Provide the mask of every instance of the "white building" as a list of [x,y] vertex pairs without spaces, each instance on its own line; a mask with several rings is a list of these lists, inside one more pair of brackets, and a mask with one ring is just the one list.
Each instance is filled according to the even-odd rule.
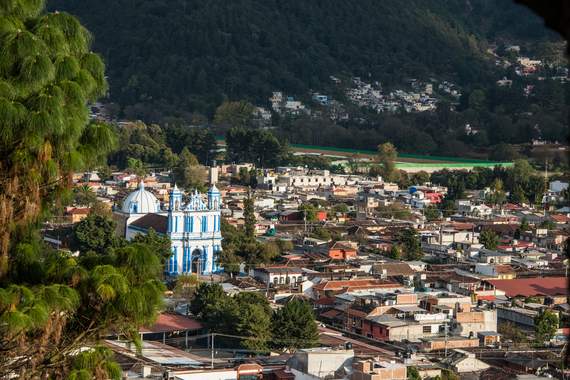
[[160,203],[155,196],[144,188],[142,180],[138,189],[127,196],[123,203],[122,209],[116,213],[124,225],[124,236],[128,241],[138,234],[146,234],[151,227],[159,234],[167,235],[171,241],[172,254],[167,265],[166,272],[171,275],[182,273],[210,274],[221,270],[218,258],[222,248],[221,225],[221,196],[214,184],[208,191],[206,199],[196,191],[190,195],[188,203],[183,202],[182,193],[175,185],[169,194],[169,206],[167,210],[161,210]]

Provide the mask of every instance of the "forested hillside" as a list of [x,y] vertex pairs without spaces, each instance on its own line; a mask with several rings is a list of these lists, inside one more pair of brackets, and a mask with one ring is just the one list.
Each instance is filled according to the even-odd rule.
[[312,90],[324,90],[330,83],[329,76],[346,74],[371,78],[384,84],[399,83],[407,77],[434,77],[451,79],[460,85],[487,82],[493,70],[493,64],[484,54],[490,41],[524,39],[534,41],[553,38],[530,12],[508,1],[480,0],[381,0],[310,0],[278,1],[274,0],[53,0],[47,3],[52,10],[64,10],[77,15],[95,36],[94,47],[106,60],[111,100],[117,102],[129,116],[157,121],[166,116],[188,117],[192,111],[210,116],[223,99],[246,99],[258,104],[266,103],[272,91],[279,89],[298,96]]

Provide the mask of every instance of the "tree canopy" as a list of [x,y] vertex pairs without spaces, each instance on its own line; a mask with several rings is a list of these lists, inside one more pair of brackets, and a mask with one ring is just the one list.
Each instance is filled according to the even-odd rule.
[[70,200],[71,175],[74,171],[94,168],[102,164],[115,145],[117,139],[112,128],[100,122],[88,122],[88,105],[107,91],[103,62],[99,56],[90,51],[91,36],[75,18],[65,12],[45,13],[42,0],[9,0],[0,2],[0,149],[0,258],[0,378],[18,378],[83,379],[98,377],[120,379],[121,369],[112,359],[112,353],[100,344],[101,337],[112,333],[140,344],[138,331],[142,325],[152,323],[162,306],[163,286],[159,280],[162,269],[160,258],[148,245],[142,243],[116,244],[113,224],[101,215],[91,215],[74,230],[79,256],[46,246],[39,235],[39,225],[52,212]]

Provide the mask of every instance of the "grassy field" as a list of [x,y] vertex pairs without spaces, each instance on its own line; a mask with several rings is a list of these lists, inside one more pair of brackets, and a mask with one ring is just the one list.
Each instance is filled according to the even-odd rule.
[[[455,170],[469,170],[478,167],[483,167],[492,168],[496,166],[510,167],[514,164],[511,162],[498,162],[474,159],[454,157],[432,156],[409,154],[405,154],[399,153],[397,161],[397,168],[410,172],[426,171],[431,172],[444,169]],[[361,159],[368,159],[372,161],[376,155],[375,151],[328,147],[292,144],[291,149],[295,152],[299,153],[316,154],[338,158],[349,158],[353,157]]]
[[[437,156],[432,156],[400,153],[399,152],[396,166],[400,169],[410,172],[415,172],[424,171],[431,172],[444,169],[453,170],[470,170],[476,167],[481,167],[492,168],[496,166],[509,167],[514,164],[511,162],[499,162],[468,158]],[[375,159],[376,151],[354,149],[296,144],[291,144],[290,147],[294,153],[299,154],[321,155],[325,157],[340,159],[356,158],[366,162],[368,159],[371,163]],[[225,141],[218,137],[218,144],[225,147]]]

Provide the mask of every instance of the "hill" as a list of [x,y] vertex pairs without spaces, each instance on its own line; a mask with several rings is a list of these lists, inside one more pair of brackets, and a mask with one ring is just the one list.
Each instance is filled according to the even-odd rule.
[[450,79],[459,84],[488,82],[495,67],[485,54],[487,47],[498,40],[516,41],[521,40],[539,41],[553,38],[529,11],[508,1],[478,0],[381,0],[310,0],[278,1],[274,0],[104,0],[52,0],[48,5],[53,10],[63,10],[77,15],[95,37],[95,49],[105,58],[110,85],[110,99],[119,104],[129,117],[155,121],[169,115],[189,118],[192,111],[210,116],[224,99],[246,99],[262,105],[276,88],[301,97],[311,89],[322,91],[330,85],[330,75],[347,75],[371,78],[387,85],[398,83],[409,77]]

